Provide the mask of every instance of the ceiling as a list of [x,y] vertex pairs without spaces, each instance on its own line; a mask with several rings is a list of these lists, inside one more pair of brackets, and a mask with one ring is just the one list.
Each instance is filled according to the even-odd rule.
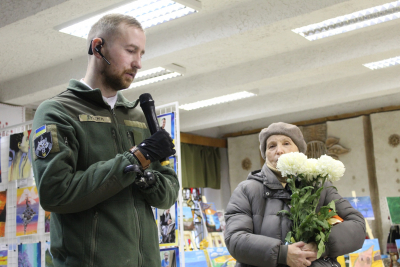
[[[131,102],[144,92],[151,93],[158,106],[177,101],[184,104],[246,90],[257,92],[258,96],[250,98],[191,111],[180,110],[180,120],[181,131],[216,137],[229,133],[264,127],[275,121],[294,122],[400,104],[400,66],[372,71],[361,64],[400,56],[400,19],[311,42],[290,30],[389,2],[381,0],[279,0],[202,0],[200,12],[147,29],[146,54],[143,59],[143,70],[175,63],[187,69],[184,76],[122,92]],[[36,0],[24,1],[2,0],[0,4],[0,63],[0,102],[34,108],[44,100],[65,90],[70,78],[80,79],[85,75],[87,60],[86,40],[58,32],[57,26],[124,1],[116,0]]]

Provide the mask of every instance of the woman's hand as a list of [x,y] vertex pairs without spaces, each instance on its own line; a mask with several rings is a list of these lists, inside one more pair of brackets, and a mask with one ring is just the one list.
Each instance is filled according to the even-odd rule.
[[315,258],[316,260],[317,255],[317,251],[302,250],[307,244],[303,242],[298,242],[288,246],[287,259],[287,264],[291,267],[299,267],[310,266],[311,264],[311,259]]
[[[316,243],[314,242],[309,242],[311,243],[307,243],[303,246],[302,250],[305,251],[318,252],[318,248]],[[316,260],[317,259],[317,255],[316,253],[315,257],[310,258],[306,258],[311,262]]]

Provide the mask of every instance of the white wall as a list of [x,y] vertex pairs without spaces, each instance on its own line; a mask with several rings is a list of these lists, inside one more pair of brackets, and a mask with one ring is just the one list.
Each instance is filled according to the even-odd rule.
[[364,140],[363,123],[362,117],[355,118],[337,121],[327,122],[327,137],[333,137],[340,138],[339,144],[346,148],[351,150],[348,154],[339,155],[339,160],[342,161],[346,168],[344,176],[339,181],[334,184],[338,189],[339,193],[344,197],[352,197],[352,191],[355,191],[357,196],[369,196],[369,187],[367,167],[366,161]]
[[400,196],[400,146],[394,147],[390,146],[388,141],[391,134],[400,134],[400,111],[394,111],[392,112],[379,113],[371,115],[371,121],[373,132],[374,149],[376,170],[380,200],[382,223],[384,237],[387,238],[391,223],[389,219],[389,213],[386,200],[386,197],[393,196]]
[[[229,173],[230,187],[232,193],[239,183],[247,179],[249,173],[254,170],[261,169],[260,154],[259,145],[258,134],[250,135],[228,138],[228,147]],[[244,170],[242,167],[242,162],[244,158],[249,158],[252,164],[250,170]]]

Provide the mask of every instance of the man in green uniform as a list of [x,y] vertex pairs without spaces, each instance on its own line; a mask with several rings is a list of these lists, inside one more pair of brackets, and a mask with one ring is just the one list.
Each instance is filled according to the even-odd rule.
[[[160,256],[158,242],[158,233],[151,206],[163,209],[170,208],[177,199],[179,187],[177,176],[170,167],[161,165],[159,160],[175,153],[172,141],[167,132],[161,130],[150,136],[144,116],[138,107],[138,101],[130,102],[118,91],[129,87],[141,65],[141,58],[145,51],[146,38],[140,23],[130,16],[112,14],[102,17],[91,29],[88,36],[89,56],[88,65],[85,77],[79,81],[71,80],[67,90],[57,96],[43,102],[36,111],[31,138],[31,145],[33,153],[33,168],[41,206],[46,210],[52,212],[50,230],[52,256],[55,266],[160,266]],[[155,183],[150,185],[140,186],[135,183],[143,175],[125,168],[133,165],[147,172],[143,177],[151,177]]]

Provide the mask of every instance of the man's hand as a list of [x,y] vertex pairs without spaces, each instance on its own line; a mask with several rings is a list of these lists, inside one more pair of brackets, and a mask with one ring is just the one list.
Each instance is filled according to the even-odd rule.
[[[148,138],[142,142],[136,147],[132,148],[131,152],[141,163],[143,168],[145,168],[143,161],[148,161],[153,162],[162,159],[166,158],[176,153],[172,139],[169,134],[165,130],[161,129]],[[138,149],[141,155],[136,155],[137,151]],[[146,159],[139,158],[144,156]]]
[[287,264],[291,267],[299,267],[310,266],[312,262],[308,259],[311,258],[316,258],[317,254],[316,252],[310,251],[304,251],[302,250],[306,244],[306,243],[302,242],[298,242],[288,246],[287,259]]
[[[303,246],[302,250],[305,251],[309,251],[318,253],[318,247],[316,243],[314,242],[309,242],[311,243],[307,243]],[[316,255],[315,257],[310,258],[306,258],[311,262],[316,260],[317,259]]]

